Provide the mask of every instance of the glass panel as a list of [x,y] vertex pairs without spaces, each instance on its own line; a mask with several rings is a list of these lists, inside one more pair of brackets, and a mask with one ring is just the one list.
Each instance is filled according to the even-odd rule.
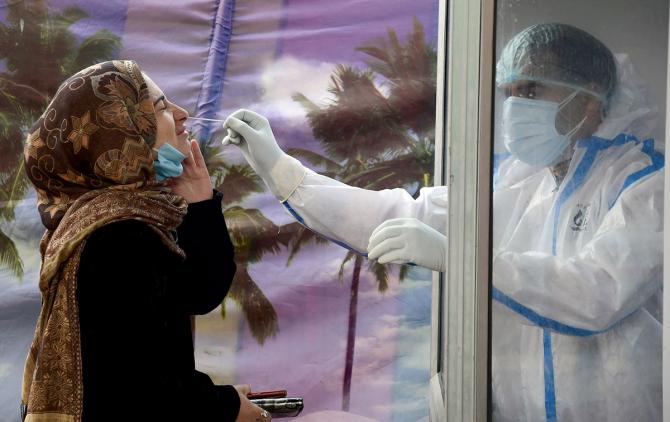
[[492,412],[494,421],[660,421],[662,412],[661,363],[662,320],[663,150],[665,118],[668,24],[668,2],[663,0],[644,0],[632,6],[629,0],[566,1],[532,0],[498,1],[494,172],[493,176],[492,311]]
[[[279,146],[318,174],[308,173],[282,206],[269,189],[259,195],[248,189],[239,202],[226,203],[226,213],[236,225],[233,237],[241,249],[249,248],[248,258],[241,252],[237,270],[260,288],[268,298],[262,307],[253,307],[254,295],[244,295],[241,308],[231,301],[224,303],[225,321],[217,311],[199,319],[195,351],[201,367],[223,382],[232,378],[261,389],[282,388],[305,398],[305,419],[329,421],[387,420],[412,421],[426,417],[430,361],[430,323],[431,271],[418,267],[385,266],[365,259],[370,233],[386,219],[396,215],[402,204],[419,195],[420,188],[433,184],[437,23],[438,2],[395,1],[391,8],[386,1],[336,2],[328,1],[237,2],[233,32],[217,118],[222,118],[240,108],[250,108],[268,117]],[[224,190],[236,182],[222,166],[218,178]],[[239,156],[225,154],[226,164],[239,163]],[[237,211],[240,205],[255,217],[251,221]],[[377,191],[402,187],[387,197]],[[277,321],[261,318],[276,310]],[[215,146],[224,134],[215,134],[210,145]]]

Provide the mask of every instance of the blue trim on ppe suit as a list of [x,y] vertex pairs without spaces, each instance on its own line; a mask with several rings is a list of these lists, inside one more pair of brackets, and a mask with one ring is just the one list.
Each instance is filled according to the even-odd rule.
[[[304,220],[290,205],[287,201],[280,202],[294,218],[301,224],[311,230],[311,228],[306,224]],[[340,241],[335,240],[325,236],[321,234],[318,234],[330,241],[355,253],[362,256],[367,258],[367,253],[365,253],[358,251],[349,245]]]

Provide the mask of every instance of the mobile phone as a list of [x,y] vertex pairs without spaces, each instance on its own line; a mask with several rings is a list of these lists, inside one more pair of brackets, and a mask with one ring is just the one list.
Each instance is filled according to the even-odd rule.
[[287,397],[287,390],[274,390],[270,391],[252,392],[246,395],[249,400],[253,399],[277,398],[282,398]]
[[299,415],[304,407],[303,398],[295,397],[284,397],[282,398],[275,398],[253,399],[249,400],[253,403],[270,413],[273,419],[278,418],[294,417]]

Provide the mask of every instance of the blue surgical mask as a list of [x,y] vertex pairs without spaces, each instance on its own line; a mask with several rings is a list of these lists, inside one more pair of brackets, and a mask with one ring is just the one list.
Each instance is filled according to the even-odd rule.
[[157,181],[162,181],[168,178],[181,176],[183,169],[181,162],[187,157],[173,146],[167,143],[163,144],[159,149],[153,149],[158,152],[158,157],[154,162],[154,166],[156,173],[156,177]]
[[503,104],[503,141],[509,152],[525,163],[538,166],[548,166],[554,163],[563,153],[570,143],[571,138],[584,123],[586,117],[570,131],[563,135],[558,132],[555,125],[557,115],[561,108],[576,96],[579,91],[576,91],[560,103],[516,97],[508,97]]

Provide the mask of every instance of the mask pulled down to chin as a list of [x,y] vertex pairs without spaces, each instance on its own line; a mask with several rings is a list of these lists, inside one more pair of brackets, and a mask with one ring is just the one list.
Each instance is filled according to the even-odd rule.
[[173,146],[165,142],[159,149],[154,149],[158,154],[157,158],[154,162],[154,166],[156,173],[156,181],[162,181],[168,178],[177,177],[181,175],[183,171],[182,161],[187,157]]

